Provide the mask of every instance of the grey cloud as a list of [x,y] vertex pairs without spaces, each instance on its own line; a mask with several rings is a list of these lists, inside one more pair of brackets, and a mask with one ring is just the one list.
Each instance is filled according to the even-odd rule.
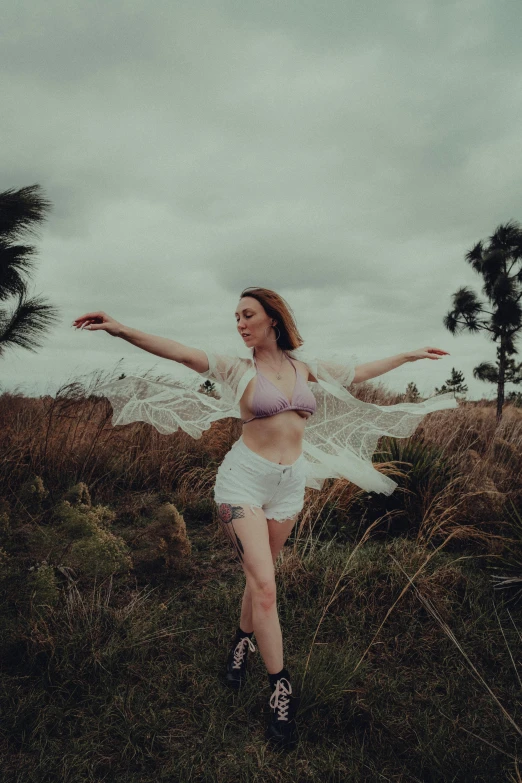
[[[508,218],[520,219],[520,102],[516,100],[521,76],[517,7],[488,0],[404,0],[397,2],[261,3],[199,0],[191,5],[93,2],[80,7],[26,0],[5,9],[0,60],[3,70],[2,165],[4,188],[39,182],[55,206],[44,230],[36,287],[64,309],[64,321],[35,359],[23,352],[3,362],[4,377],[10,384],[21,378],[56,379],[77,360],[100,367],[122,357],[146,367],[157,359],[104,335],[75,335],[67,323],[85,310],[103,309],[132,326],[197,345],[211,337],[237,345],[232,313],[242,286],[259,284],[280,290],[296,308],[306,338],[321,350],[327,337],[340,350],[347,342],[369,360],[381,350],[399,351],[413,339],[449,341],[459,349],[454,360],[468,375],[479,360],[494,357],[494,348],[483,338],[451,338],[441,325],[453,291],[462,284],[478,285],[463,259],[465,250]],[[450,372],[432,362],[414,368],[438,386]],[[413,378],[411,367],[386,377],[391,386]],[[475,394],[490,388],[470,380]]]

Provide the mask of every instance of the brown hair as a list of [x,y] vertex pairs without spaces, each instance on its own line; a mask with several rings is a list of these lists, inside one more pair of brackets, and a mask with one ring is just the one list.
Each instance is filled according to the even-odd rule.
[[298,331],[293,313],[287,302],[273,290],[257,287],[251,287],[243,290],[240,297],[249,296],[255,299],[262,305],[268,316],[278,321],[275,329],[279,330],[279,336],[277,340],[277,345],[283,350],[294,350],[302,345],[304,341]]

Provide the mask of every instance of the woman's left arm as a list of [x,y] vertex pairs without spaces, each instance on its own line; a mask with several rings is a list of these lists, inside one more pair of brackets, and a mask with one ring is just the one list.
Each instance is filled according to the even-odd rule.
[[445,355],[449,355],[449,352],[433,347],[425,347],[418,349],[412,350],[379,360],[358,365],[355,369],[355,374],[352,383],[360,383],[386,373],[397,367],[407,362],[415,361],[419,359],[426,358],[438,360]]

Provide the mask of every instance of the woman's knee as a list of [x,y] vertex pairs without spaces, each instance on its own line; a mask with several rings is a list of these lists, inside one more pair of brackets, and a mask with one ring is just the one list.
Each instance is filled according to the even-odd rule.
[[266,611],[270,610],[275,603],[277,594],[275,578],[256,578],[249,580],[249,585],[251,592],[253,602],[257,604]]

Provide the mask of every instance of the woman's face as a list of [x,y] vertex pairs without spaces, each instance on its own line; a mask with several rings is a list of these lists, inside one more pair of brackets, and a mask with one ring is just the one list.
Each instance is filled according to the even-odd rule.
[[254,297],[245,296],[240,299],[235,315],[238,331],[244,342],[248,347],[252,347],[270,343],[271,336],[270,331],[273,321],[268,315],[261,304]]

